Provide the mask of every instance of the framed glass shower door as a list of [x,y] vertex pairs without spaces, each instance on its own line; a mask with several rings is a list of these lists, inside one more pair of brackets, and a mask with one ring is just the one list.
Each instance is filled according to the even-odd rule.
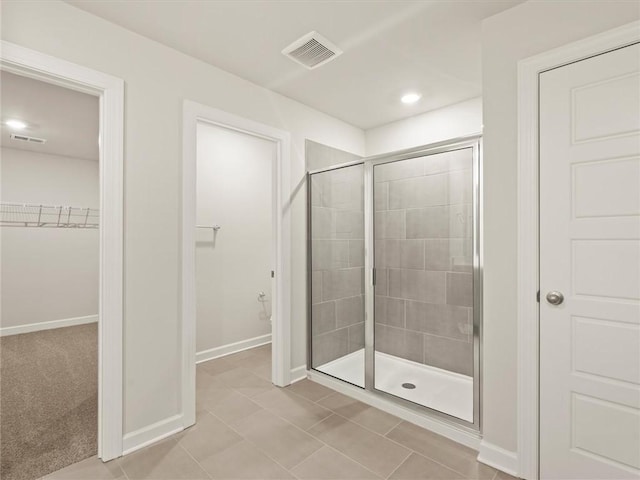
[[476,181],[475,160],[478,152],[473,145],[431,151],[424,155],[406,158],[374,160],[370,165],[373,203],[371,231],[375,285],[372,290],[373,343],[371,388],[413,403],[424,406],[469,423],[474,423],[477,352],[478,345],[475,337],[474,266],[477,262],[476,248]]
[[308,364],[314,369],[360,387],[364,387],[365,369],[364,341],[365,337],[364,274],[364,168],[362,163],[310,173],[308,177],[308,213],[310,218],[308,224],[308,269],[310,273],[309,286]]
[[481,268],[479,232],[480,137],[469,137],[310,172],[307,176],[308,204],[308,369],[352,384],[425,415],[430,415],[475,430],[480,429],[480,382]]

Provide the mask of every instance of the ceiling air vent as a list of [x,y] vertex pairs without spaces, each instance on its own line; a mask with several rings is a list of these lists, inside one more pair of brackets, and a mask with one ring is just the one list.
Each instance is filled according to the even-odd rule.
[[41,138],[33,137],[17,134],[16,135],[15,133],[10,135],[10,139],[24,142],[40,144],[44,144],[47,140]]
[[322,65],[334,59],[343,53],[337,46],[318,33],[313,31],[297,40],[283,50],[282,53],[286,56],[309,69],[313,69]]

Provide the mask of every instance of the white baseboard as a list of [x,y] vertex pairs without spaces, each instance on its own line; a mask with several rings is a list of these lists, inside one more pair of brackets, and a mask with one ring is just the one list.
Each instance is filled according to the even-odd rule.
[[0,337],[12,335],[21,334],[39,331],[80,325],[97,322],[99,318],[97,314],[87,316],[70,318],[22,325],[0,328]]
[[307,372],[306,365],[303,365],[298,367],[291,369],[290,377],[291,381],[292,384],[304,379],[307,378]]
[[181,431],[184,429],[182,414],[178,414],[133,432],[125,434],[123,440],[123,455],[126,455],[152,444]]
[[307,371],[307,375],[309,379],[351,397],[398,417],[404,420],[434,432],[477,451],[480,446],[480,434],[457,428],[454,426],[420,414],[414,411],[389,401],[381,397],[370,392],[315,371]]
[[516,477],[518,477],[518,460],[517,453],[502,448],[492,444],[484,440],[481,440],[479,452],[477,459],[480,462]]
[[256,337],[238,342],[202,351],[196,353],[196,364],[242,351],[253,348],[270,343],[271,343],[271,334]]

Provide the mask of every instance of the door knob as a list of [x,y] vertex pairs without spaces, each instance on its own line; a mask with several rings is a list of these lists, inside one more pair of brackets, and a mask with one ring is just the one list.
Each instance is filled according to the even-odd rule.
[[553,305],[559,305],[563,303],[564,299],[564,297],[562,293],[557,291],[550,291],[546,296],[546,298],[547,302]]

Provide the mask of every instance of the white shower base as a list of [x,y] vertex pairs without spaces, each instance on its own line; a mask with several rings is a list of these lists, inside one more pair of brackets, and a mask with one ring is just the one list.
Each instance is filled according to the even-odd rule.
[[[473,422],[473,378],[379,352],[375,352],[375,388],[385,392],[464,420]],[[364,387],[365,354],[363,349],[357,351],[316,368],[317,370],[358,386]],[[402,383],[411,383],[415,385],[416,389],[407,389],[402,387]]]

